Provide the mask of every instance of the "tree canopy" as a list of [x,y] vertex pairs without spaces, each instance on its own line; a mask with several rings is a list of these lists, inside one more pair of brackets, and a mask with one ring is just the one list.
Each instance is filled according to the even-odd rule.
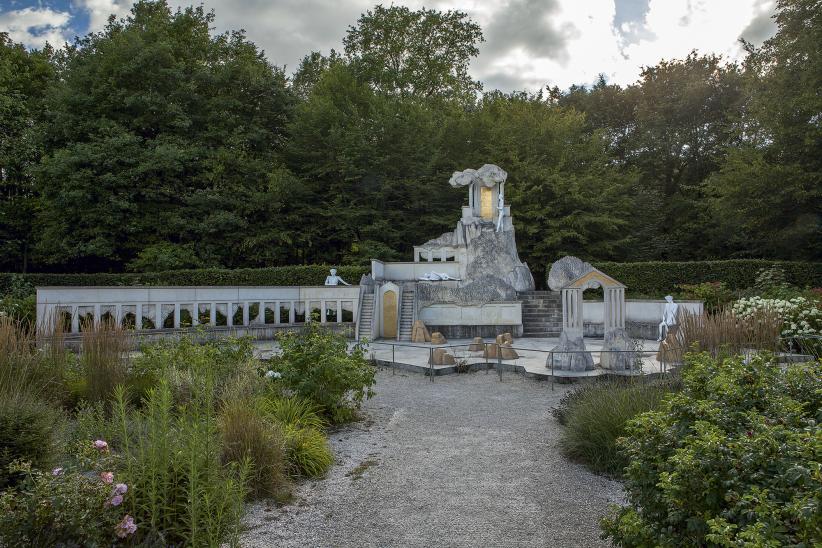
[[212,30],[214,15],[197,6],[173,11],[164,1],[141,0],[122,18],[60,50],[29,51],[0,34],[0,268],[15,271],[143,271],[202,266],[250,267],[323,262],[363,264],[371,258],[409,259],[412,246],[453,228],[466,196],[446,183],[453,171],[495,162],[509,172],[509,196],[521,254],[538,274],[563,253],[596,260],[632,260],[729,258],[818,259],[822,256],[822,52],[822,16],[818,0],[779,0],[776,35],[737,64],[697,53],[644,68],[637,82],[624,88],[601,79],[593,85],[516,94],[485,90],[469,76],[469,67],[483,39],[480,27],[461,12],[374,6],[345,33],[343,53],[308,52],[291,78],[240,31],[217,34]]

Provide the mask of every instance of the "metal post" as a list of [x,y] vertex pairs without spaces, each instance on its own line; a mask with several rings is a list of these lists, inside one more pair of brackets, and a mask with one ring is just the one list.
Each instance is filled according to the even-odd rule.
[[489,343],[483,343],[484,345],[484,357],[486,360],[485,365],[486,363],[486,376],[488,373],[489,368],[488,365],[488,347]]
[[501,350],[501,346],[498,344],[496,344],[497,350],[497,367],[499,376],[499,380],[502,381],[502,375]]
[[434,382],[434,374],[433,353],[433,347],[429,348],[429,374],[431,382]]
[[549,358],[551,366],[551,388],[553,392],[554,390],[554,360],[553,351],[549,351]]
[[392,375],[396,374],[395,373],[396,365],[394,348],[394,344],[392,344]]

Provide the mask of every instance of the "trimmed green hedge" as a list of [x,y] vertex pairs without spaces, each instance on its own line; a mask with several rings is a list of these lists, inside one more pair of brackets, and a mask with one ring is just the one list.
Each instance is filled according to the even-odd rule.
[[594,266],[627,286],[629,292],[648,295],[669,293],[676,290],[676,285],[718,281],[725,282],[730,289],[744,289],[752,286],[760,269],[773,266],[779,266],[784,270],[789,282],[800,287],[822,287],[822,262],[776,261],[753,259],[747,260],[692,261],[688,262],[667,262],[661,261],[626,263],[614,262],[594,262]]
[[[130,286],[141,285],[160,286],[164,285],[241,286],[279,286],[322,285],[332,266],[326,265],[303,265],[253,269],[198,269],[145,273],[129,273],[115,274],[103,273],[81,274],[56,274],[36,273],[22,274],[0,273],[0,296],[8,292],[15,277],[21,277],[31,286]],[[370,268],[363,266],[336,266],[339,275],[349,283],[358,284],[362,275],[370,272]]]

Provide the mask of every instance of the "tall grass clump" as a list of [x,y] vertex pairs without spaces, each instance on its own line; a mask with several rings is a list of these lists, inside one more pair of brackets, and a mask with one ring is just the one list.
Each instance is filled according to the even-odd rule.
[[46,470],[55,460],[58,453],[57,440],[62,417],[59,411],[47,402],[32,394],[24,392],[17,392],[10,394],[0,394],[0,490],[16,485],[23,477],[11,471],[8,467],[16,461],[29,463],[33,469]]
[[678,334],[680,345],[684,350],[706,352],[715,357],[749,353],[753,350],[777,351],[782,328],[782,320],[777,312],[769,309],[761,309],[744,316],[736,313],[729,305],[712,314],[696,314],[685,311],[681,312],[679,317],[680,327]]
[[219,430],[221,441],[221,459],[224,464],[234,463],[240,465],[246,460],[250,462],[249,492],[256,497],[272,497],[282,499],[288,494],[287,464],[285,448],[285,439],[281,428],[278,424],[268,420],[251,401],[239,400],[232,400],[222,406],[219,419]]
[[274,396],[260,399],[258,406],[264,415],[281,426],[285,436],[287,458],[293,474],[314,478],[323,476],[333,463],[333,456],[323,429],[328,425],[325,419],[320,413],[320,408],[310,400],[299,396],[283,397]]
[[222,465],[213,384],[205,381],[203,390],[197,390],[186,405],[175,407],[168,382],[161,380],[156,387],[149,390],[143,410],[128,409],[125,390],[119,387],[115,392],[115,416],[121,430],[122,443],[118,450],[122,459],[122,475],[132,489],[130,513],[142,526],[138,533],[140,541],[146,544],[203,546],[218,546],[225,542],[236,543],[251,464],[246,460],[238,464]]
[[560,441],[560,449],[567,458],[583,463],[595,472],[617,477],[621,476],[627,463],[625,457],[619,453],[616,440],[624,435],[628,421],[639,414],[657,408],[663,399],[677,385],[669,381],[659,381],[644,383],[634,383],[618,381],[609,381],[599,384],[586,386],[577,390],[564,400],[564,409],[554,413],[565,426]]
[[128,345],[128,337],[124,329],[112,322],[102,322],[82,331],[82,340],[80,358],[80,364],[83,375],[85,396],[88,401],[107,400],[112,396],[115,387],[126,383],[128,371],[127,357]]

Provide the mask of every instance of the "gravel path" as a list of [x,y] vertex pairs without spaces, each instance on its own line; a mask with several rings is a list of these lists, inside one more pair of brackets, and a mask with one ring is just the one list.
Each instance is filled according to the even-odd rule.
[[422,375],[381,370],[377,376],[377,395],[364,405],[365,420],[330,435],[337,461],[325,479],[299,484],[293,504],[280,508],[261,502],[250,507],[242,546],[325,547],[370,546],[446,546],[523,547],[600,546],[598,519],[611,503],[622,502],[623,492],[619,483],[591,474],[581,466],[568,462],[559,454],[557,443],[561,428],[549,413],[568,387],[559,384],[553,393],[549,384],[506,373],[501,383],[494,372],[437,377],[433,384]]

